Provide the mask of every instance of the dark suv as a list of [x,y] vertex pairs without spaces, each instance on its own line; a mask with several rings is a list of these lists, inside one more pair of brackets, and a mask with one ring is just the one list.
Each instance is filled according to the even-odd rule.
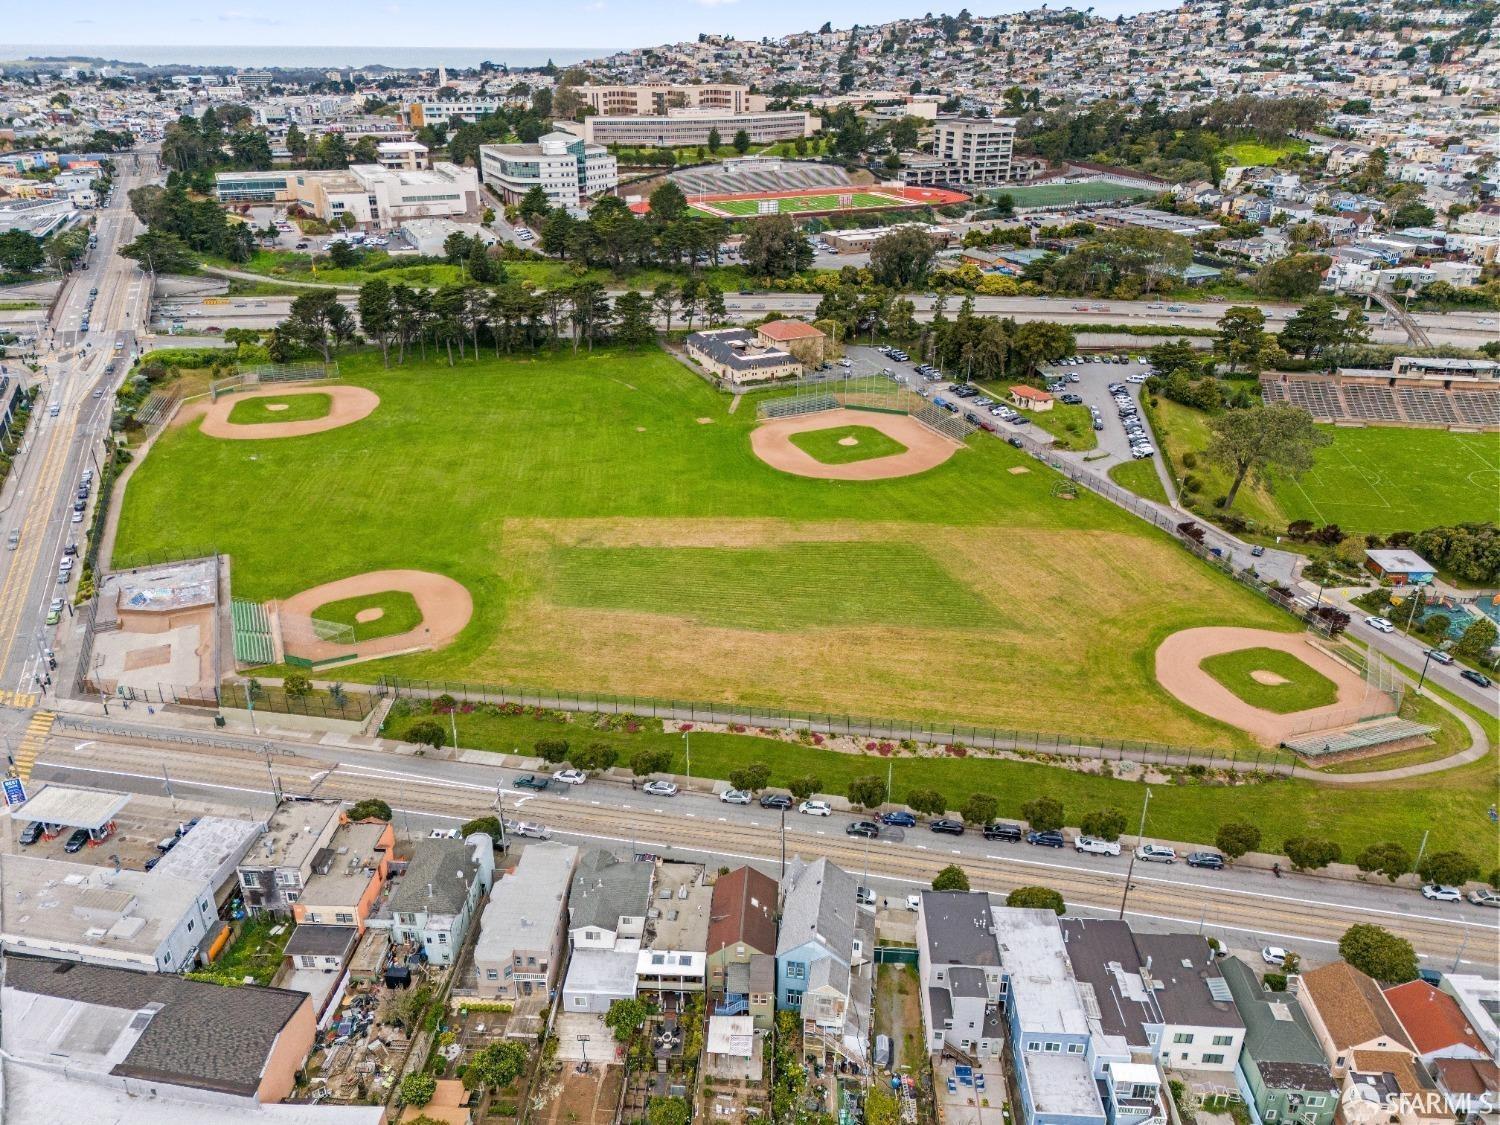
[[1028,834],[1027,841],[1031,845],[1061,848],[1065,847],[1065,839],[1062,833],[1056,830],[1034,831]]
[[19,843],[23,846],[30,846],[38,842],[43,837],[43,825],[39,822],[29,822],[19,835]]
[[1001,840],[1011,842],[1020,842],[1023,838],[1023,832],[1020,826],[1013,823],[1001,821],[994,821],[986,825],[983,830],[983,835],[986,840]]
[[1226,865],[1223,856],[1218,853],[1209,851],[1191,852],[1186,858],[1186,862],[1189,866],[1194,867],[1217,870],[1221,869]]
[[759,800],[760,807],[767,809],[775,809],[782,810],[791,808],[793,803],[791,797],[785,794],[769,793],[762,796]]
[[929,826],[931,832],[959,836],[964,835],[965,827],[962,822],[946,818],[942,818],[933,821]]

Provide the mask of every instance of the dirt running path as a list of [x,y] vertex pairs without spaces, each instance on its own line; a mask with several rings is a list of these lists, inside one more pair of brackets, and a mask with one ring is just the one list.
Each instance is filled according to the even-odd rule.
[[[274,386],[248,392],[227,394],[198,411],[203,416],[199,431],[208,436],[233,440],[284,438],[323,432],[359,421],[372,413],[381,401],[375,393],[363,387],[335,384],[297,386],[296,388]],[[330,396],[330,411],[324,417],[301,421],[237,424],[231,423],[228,418],[236,402],[252,398],[281,397],[301,394],[322,394]]]
[[[281,602],[278,608],[284,648],[289,654],[318,662],[345,657],[357,657],[362,660],[418,649],[437,649],[451,642],[469,622],[473,613],[472,596],[462,584],[441,574],[414,570],[385,570],[361,574],[305,590]],[[341,644],[315,637],[308,622],[317,609],[331,602],[391,591],[405,591],[412,595],[423,617],[419,626],[406,632],[377,638],[355,644]]]
[[[835,410],[765,422],[752,431],[750,437],[753,453],[771,467],[792,474],[821,479],[863,481],[897,478],[924,472],[947,461],[962,445],[927,428],[907,416],[839,408]],[[792,434],[836,428],[850,425],[864,426],[878,430],[905,446],[905,453],[842,464],[825,464],[795,446],[789,439]]]
[[[1288,737],[1348,724],[1390,711],[1390,698],[1366,684],[1359,675],[1307,641],[1305,634],[1285,633],[1242,627],[1204,627],[1179,631],[1168,636],[1157,649],[1155,663],[1156,679],[1170,694],[1197,711],[1246,731],[1266,746],[1276,746]],[[1255,647],[1270,648],[1289,653],[1334,682],[1338,692],[1336,704],[1282,715],[1249,705],[1203,670],[1200,662],[1211,656]]]

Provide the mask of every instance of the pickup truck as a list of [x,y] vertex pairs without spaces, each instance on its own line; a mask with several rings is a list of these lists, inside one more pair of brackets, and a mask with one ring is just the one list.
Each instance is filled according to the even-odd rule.
[[513,783],[514,788],[530,789],[539,791],[548,789],[551,783],[551,778],[543,775],[528,774],[517,777]]

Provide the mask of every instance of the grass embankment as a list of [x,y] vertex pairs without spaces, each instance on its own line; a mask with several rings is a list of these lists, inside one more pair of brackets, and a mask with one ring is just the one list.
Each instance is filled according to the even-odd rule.
[[1108,476],[1112,481],[1145,499],[1165,504],[1169,503],[1169,499],[1153,459],[1140,459],[1120,463],[1108,469]]

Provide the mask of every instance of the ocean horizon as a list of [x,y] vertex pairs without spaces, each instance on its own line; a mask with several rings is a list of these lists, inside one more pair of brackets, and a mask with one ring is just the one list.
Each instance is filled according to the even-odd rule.
[[305,46],[214,45],[176,46],[156,45],[0,44],[0,60],[22,61],[28,58],[94,58],[149,66],[325,68],[357,68],[381,65],[401,69],[433,68],[440,65],[453,68],[472,68],[486,61],[513,68],[543,67],[550,60],[559,67],[609,55],[620,48],[598,47],[513,48],[509,47]]

